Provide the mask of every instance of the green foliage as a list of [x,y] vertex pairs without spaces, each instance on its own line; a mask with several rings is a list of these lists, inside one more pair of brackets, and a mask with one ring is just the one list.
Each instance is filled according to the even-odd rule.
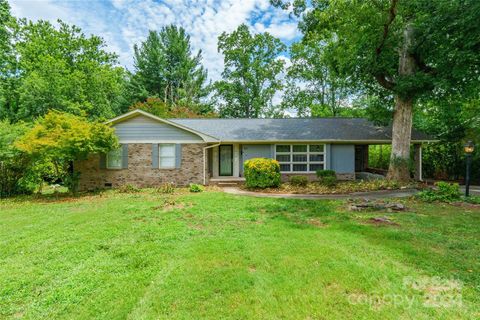
[[113,129],[106,125],[98,122],[92,123],[83,118],[69,114],[56,111],[50,111],[43,117],[38,119],[30,130],[23,135],[20,139],[15,142],[15,147],[29,155],[38,163],[52,163],[55,170],[53,174],[55,178],[60,179],[69,186],[73,193],[76,189],[74,185],[79,178],[70,169],[73,161],[85,158],[89,153],[105,153],[118,146],[118,141]]
[[337,178],[334,176],[324,176],[326,177],[322,177],[320,181],[321,184],[326,186],[329,187],[334,187],[337,183]]
[[[463,147],[466,140],[473,140],[476,145],[480,145],[480,119],[479,115],[480,97],[466,100],[460,96],[455,98],[424,103],[419,106],[415,119],[415,126],[436,136],[441,141],[423,145],[423,172],[425,177],[433,178],[437,180],[457,180],[464,176],[465,172],[465,158]],[[480,183],[480,152],[474,152],[472,162],[472,180],[476,183]]]
[[202,192],[204,191],[204,187],[202,185],[191,183],[189,186],[189,191],[195,193]]
[[480,205],[480,196],[475,196],[470,195],[469,197],[462,197],[462,200],[465,202],[473,204]]
[[15,142],[27,132],[28,126],[22,123],[12,124],[5,120],[0,122],[0,198],[19,194],[30,193],[38,186],[39,182],[38,177],[32,169],[32,159],[28,154],[15,147]]
[[334,187],[337,183],[337,179],[336,174],[334,170],[317,170],[316,173],[320,183],[325,186],[330,187]]
[[285,108],[295,108],[298,116],[305,117],[312,116],[316,117],[325,116],[338,116],[348,111],[344,103],[351,93],[346,80],[337,75],[324,58],[324,54],[322,46],[315,42],[306,40],[293,44],[290,50],[290,57],[292,65],[287,69],[287,80],[288,82],[282,103]]
[[443,202],[451,202],[459,200],[461,197],[460,189],[458,183],[437,182],[435,185],[437,189],[428,189],[421,192],[416,196],[423,201],[430,202],[438,201]]
[[390,160],[391,146],[389,145],[370,145],[369,148],[368,153],[369,151],[368,158],[368,166],[371,168],[388,169],[389,164]]
[[278,39],[267,33],[263,33],[252,35],[246,25],[242,24],[232,34],[222,33],[219,38],[218,49],[224,56],[225,69],[222,73],[222,80],[214,84],[216,97],[221,115],[225,117],[256,118],[267,115],[279,115],[279,110],[273,103],[273,97],[283,86],[280,76],[284,66],[284,61],[279,58],[280,53],[285,50],[285,45]]
[[[202,56],[201,50],[192,55],[190,37],[182,27],[172,25],[161,28],[160,32],[150,31],[147,39],[139,45],[134,46],[134,56],[135,74],[133,78],[133,96],[139,92],[143,95],[157,97],[168,105],[180,105],[187,106],[197,112],[202,109],[201,100],[208,95],[209,89],[206,84],[207,72],[201,64]],[[135,100],[143,100],[143,96],[137,96]]]
[[58,28],[46,21],[30,22],[21,19],[18,30],[14,50],[18,61],[11,65],[8,76],[2,81],[4,89],[0,107],[0,116],[16,120],[22,119],[31,121],[53,109],[79,115],[83,115],[91,119],[103,119],[112,117],[120,112],[125,80],[125,73],[123,68],[117,67],[117,56],[105,51],[105,43],[101,38],[94,36],[86,37],[78,27],[68,25],[60,21]]
[[330,176],[336,177],[336,174],[334,170],[317,170],[316,173],[317,177],[321,179],[325,177],[332,177]]
[[206,118],[217,117],[217,114],[213,112],[207,112],[207,110],[200,111],[200,114],[191,108],[182,106],[174,106],[166,104],[165,102],[158,98],[152,97],[148,97],[145,102],[138,102],[130,106],[128,110],[133,110],[140,109],[144,111],[148,112],[162,118]]
[[131,184],[124,184],[117,188],[117,191],[120,193],[137,193],[141,191],[141,189]]
[[171,194],[175,192],[175,185],[172,183],[171,183],[168,182],[163,184],[157,189],[159,193],[166,194]]
[[290,184],[297,186],[303,186],[303,187],[307,185],[308,183],[308,179],[306,176],[298,175],[294,175],[296,176],[291,176],[289,180]]
[[280,165],[277,161],[273,159],[263,158],[254,158],[248,160],[244,162],[244,173],[246,181],[245,185],[249,188],[261,188],[278,187],[281,183]]

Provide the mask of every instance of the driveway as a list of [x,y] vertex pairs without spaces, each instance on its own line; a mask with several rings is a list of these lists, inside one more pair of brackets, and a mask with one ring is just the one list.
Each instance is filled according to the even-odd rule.
[[312,199],[347,199],[354,198],[371,199],[394,198],[399,198],[412,196],[419,192],[417,189],[390,190],[386,190],[370,192],[358,192],[346,194],[330,194],[326,195],[312,194],[285,194],[271,193],[253,192],[244,190],[234,187],[224,187],[223,190],[226,193],[237,195],[244,195],[257,197],[280,198]]
[[[470,194],[473,195],[480,196],[480,186],[470,186]],[[460,187],[463,194],[465,193],[465,186],[462,186]]]

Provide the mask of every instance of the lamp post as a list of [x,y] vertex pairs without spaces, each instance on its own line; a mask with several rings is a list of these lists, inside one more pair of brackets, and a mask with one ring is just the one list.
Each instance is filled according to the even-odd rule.
[[472,154],[474,151],[475,146],[474,145],[472,141],[468,141],[464,146],[464,150],[466,157],[466,167],[465,188],[465,197],[469,197],[470,178],[471,164]]

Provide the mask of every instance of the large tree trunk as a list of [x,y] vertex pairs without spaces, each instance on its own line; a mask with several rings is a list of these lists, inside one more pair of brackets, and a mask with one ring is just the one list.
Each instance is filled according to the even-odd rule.
[[[392,149],[388,174],[387,178],[392,180],[407,181],[410,179],[409,167],[411,135],[412,124],[413,98],[406,96],[406,93],[402,93],[395,96],[395,107],[393,119],[392,136]],[[413,27],[409,24],[405,29],[404,34],[403,44],[399,52],[399,69],[398,71],[400,79],[401,78],[415,74],[415,61],[410,52],[414,41]]]
[[395,109],[393,121],[392,136],[392,148],[389,169],[387,177],[389,179],[403,181],[407,181],[410,179],[409,166],[412,119],[412,113],[413,101],[410,99],[404,99],[398,96],[395,99]]

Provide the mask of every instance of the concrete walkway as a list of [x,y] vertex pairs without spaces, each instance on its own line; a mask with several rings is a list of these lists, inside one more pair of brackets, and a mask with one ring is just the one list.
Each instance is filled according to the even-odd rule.
[[325,195],[315,194],[284,194],[272,193],[252,192],[244,190],[234,187],[224,187],[223,190],[226,193],[237,195],[242,195],[258,197],[277,198],[311,199],[315,200],[316,199],[347,199],[354,198],[371,199],[394,198],[408,197],[414,195],[420,191],[415,189],[393,190],[387,190],[368,192],[358,192],[346,194],[329,194]]

